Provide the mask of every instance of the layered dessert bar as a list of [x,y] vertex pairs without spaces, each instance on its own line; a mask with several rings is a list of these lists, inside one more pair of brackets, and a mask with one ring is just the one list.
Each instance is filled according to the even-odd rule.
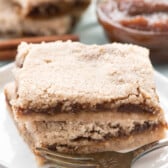
[[20,13],[24,15],[34,17],[45,16],[62,15],[69,13],[79,14],[85,10],[88,6],[90,2],[90,0],[35,0],[37,1],[31,0],[12,0],[19,8]]
[[7,103],[10,108],[14,120],[21,134],[29,145],[33,152],[37,155],[36,150],[37,147],[44,147],[55,151],[69,153],[88,153],[115,150],[123,150],[138,147],[164,138],[167,125],[164,118],[164,114],[159,104],[159,100],[156,91],[154,82],[153,69],[148,56],[149,52],[147,49],[133,45],[115,43],[103,45],[87,45],[77,42],[66,41],[68,42],[57,41],[50,43],[32,44],[22,43],[19,47],[16,59],[16,67],[13,72],[14,72],[15,81],[6,87],[5,92]]

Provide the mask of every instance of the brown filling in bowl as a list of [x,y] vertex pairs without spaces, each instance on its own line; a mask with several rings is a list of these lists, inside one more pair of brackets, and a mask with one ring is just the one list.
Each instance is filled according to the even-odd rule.
[[111,41],[115,41],[122,42],[131,43],[147,47],[147,48],[151,49],[151,58],[154,63],[164,63],[168,62],[167,50],[168,46],[168,3],[163,0],[159,1],[155,0],[99,0],[97,4],[97,13],[98,19],[100,23],[104,28],[107,35]]
[[152,0],[146,0],[148,1],[142,0],[108,0],[100,5],[101,9],[108,18],[126,27],[134,29],[147,31],[162,32],[167,32],[168,30],[168,3],[163,3],[162,0],[158,2],[154,0],[153,2],[149,2]]

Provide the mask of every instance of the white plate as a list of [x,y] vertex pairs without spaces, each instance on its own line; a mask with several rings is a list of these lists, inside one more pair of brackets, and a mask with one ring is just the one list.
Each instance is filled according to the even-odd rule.
[[[33,155],[28,147],[20,136],[14,124],[7,111],[3,91],[4,85],[13,80],[11,70],[14,64],[10,64],[0,69],[0,163],[4,163],[10,168],[37,168],[37,166]],[[102,44],[108,42],[103,33],[103,29],[97,24],[95,14],[95,10],[93,5],[92,7],[83,18],[75,30],[75,33],[80,35],[81,41],[89,44],[93,43]],[[145,168],[150,166],[150,168],[168,168],[168,165],[166,165],[166,160],[168,160],[168,149],[165,148],[156,152],[151,155],[140,160],[135,164],[134,168]],[[164,77],[157,73],[155,75],[158,93],[160,98],[161,104],[164,110],[168,112],[168,80]]]
[[[11,69],[12,71],[13,64],[9,64],[9,65],[4,67],[0,69],[0,159],[2,163],[6,163],[7,164],[9,168],[36,168],[37,166],[33,155],[28,147],[24,142],[20,136],[13,122],[8,113],[3,92],[4,85],[13,80],[12,78],[12,74]],[[168,165],[166,165],[166,160],[168,160],[168,149],[164,148],[161,150],[156,151],[158,152],[153,152],[153,154],[143,158],[142,160],[138,161],[134,167],[137,168],[145,168],[149,166],[151,167],[149,168],[168,168]],[[161,104],[164,110],[168,112],[168,103],[167,105],[168,99],[167,100],[168,92],[168,80],[163,76],[158,73],[155,73],[155,77],[157,88],[158,93],[160,98]]]

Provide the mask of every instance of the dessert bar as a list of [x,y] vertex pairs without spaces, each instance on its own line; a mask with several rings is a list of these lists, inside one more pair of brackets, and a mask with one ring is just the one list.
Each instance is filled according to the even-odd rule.
[[18,7],[21,14],[25,16],[36,17],[40,17],[44,16],[44,17],[48,16],[61,15],[63,14],[64,15],[69,13],[78,14],[84,11],[88,6],[90,2],[90,0],[35,0],[37,1],[31,0],[13,0],[13,1]]
[[112,150],[122,150],[134,148],[165,138],[166,122],[164,118],[164,114],[160,106],[154,83],[153,69],[149,59],[149,52],[147,49],[133,45],[116,43],[103,45],[87,45],[77,42],[66,41],[68,42],[56,41],[58,42],[35,44],[31,44],[23,43],[19,46],[16,61],[16,68],[13,70],[15,81],[6,87],[5,92],[7,102],[14,120],[21,134],[37,156],[36,147],[45,147],[49,149],[67,153],[88,153]]

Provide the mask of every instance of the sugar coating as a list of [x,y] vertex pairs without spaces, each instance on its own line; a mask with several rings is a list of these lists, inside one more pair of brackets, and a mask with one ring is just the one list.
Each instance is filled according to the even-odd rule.
[[116,43],[101,45],[87,45],[77,42],[66,41],[68,42],[56,41],[58,42],[35,44],[31,44],[23,43],[19,46],[18,53],[16,60],[17,64],[22,65],[22,68],[16,68],[14,71],[17,87],[17,98],[11,102],[14,107],[24,109],[47,109],[55,107],[59,102],[63,102],[63,111],[69,109],[71,104],[79,103],[78,104],[90,105],[90,107],[94,107],[99,104],[109,103],[112,109],[123,104],[143,104],[148,109],[152,109],[154,113],[160,109],[158,99],[155,90],[155,86],[153,76],[153,70],[149,58],[149,52],[147,49],[133,45]]

